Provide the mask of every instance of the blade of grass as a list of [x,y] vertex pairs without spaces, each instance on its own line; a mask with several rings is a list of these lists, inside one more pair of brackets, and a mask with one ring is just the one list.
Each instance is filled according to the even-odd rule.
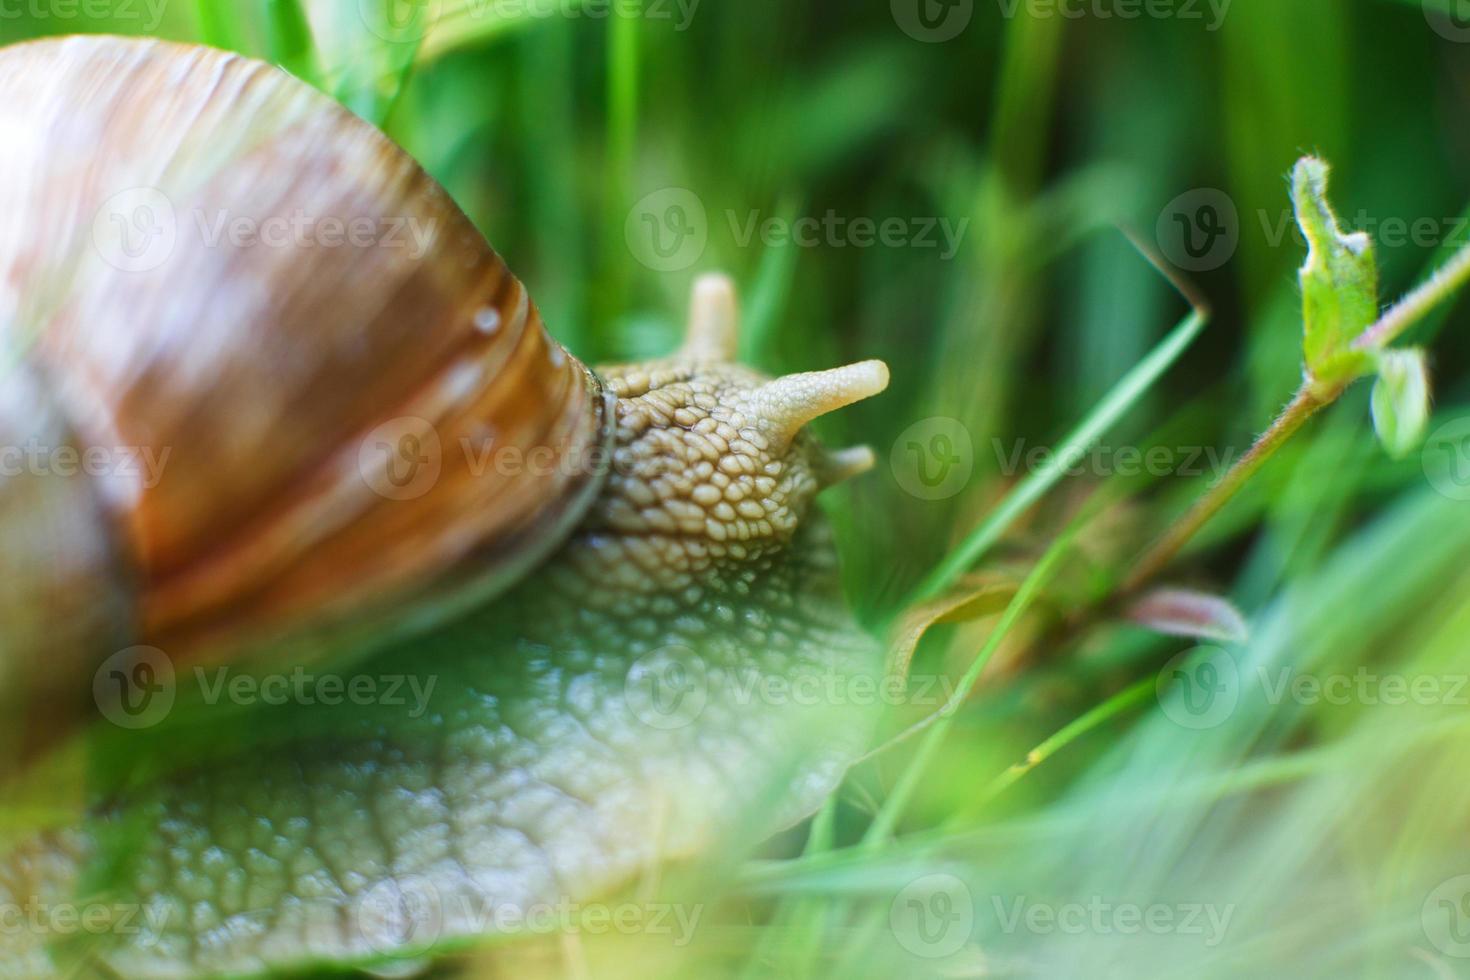
[[978,654],[959,682],[953,696],[938,715],[929,723],[922,742],[865,833],[862,846],[868,849],[877,846],[890,836],[935,754],[942,745],[961,704],[969,697],[990,659],[1014,626],[1029,608],[1056,571],[1079,531],[1087,523],[1085,516],[1077,520],[1052,544],[1023,581]]
[[629,190],[633,173],[636,136],[638,121],[639,37],[639,18],[633,12],[619,12],[610,18],[608,38],[608,143],[612,166],[611,171],[617,198],[621,199]]
[[1041,163],[1049,128],[1037,122],[1048,117],[1054,94],[1061,41],[1067,21],[1062,17],[1019,17],[1011,20],[1007,27],[992,125],[989,136],[991,155],[1011,192],[1024,196],[1035,190],[1040,180]]
[[578,187],[578,162],[565,148],[576,144],[575,39],[573,32],[561,24],[546,24],[519,37],[517,47],[519,56],[521,143],[528,186],[527,200],[534,216],[535,238],[533,244],[539,257],[538,299],[545,321],[569,349],[586,360],[607,355],[589,321],[585,304],[588,281],[584,201],[569,189]]
[[[772,920],[772,927],[762,932],[759,947],[747,961],[746,969],[742,975],[747,980],[756,980],[771,975],[772,964],[777,966],[779,975],[792,977],[811,976],[819,958],[829,910],[825,902],[809,896],[785,896]],[[838,794],[830,794],[811,822],[803,857],[811,857],[830,852],[835,839],[835,818]]]
[[[943,709],[922,723],[924,738],[891,792],[883,802],[854,851],[859,855],[876,854],[888,843],[897,824],[950,731],[959,706],[967,699],[997,649],[1049,582],[1080,531],[1087,523],[1090,513],[1087,508],[1052,545],[1032,569],[1015,594]],[[883,910],[871,908],[851,933],[855,939],[837,970],[837,975],[853,975],[862,954],[887,918]]]
[[1122,378],[1083,421],[1066,437],[1057,453],[1019,484],[991,514],[915,588],[901,608],[908,608],[936,597],[948,588],[991,548],[1017,519],[1061,480],[1066,473],[1174,362],[1190,344],[1208,321],[1207,313],[1195,308],[1150,353]]
[[1150,676],[1125,689],[1072,721],[1028,752],[1023,761],[1016,763],[995,777],[966,808],[955,812],[946,822],[946,827],[970,822],[992,800],[1063,748],[1126,711],[1155,695],[1156,679]]
[[639,34],[641,11],[619,10],[610,15],[607,33],[607,118],[606,141],[609,163],[607,174],[605,233],[603,237],[603,268],[607,277],[608,290],[603,315],[611,319],[624,313],[627,281],[626,263],[618,260],[622,247],[623,217],[633,185],[638,120]]
[[[786,306],[800,249],[789,241],[769,245],[763,253],[740,329],[740,361],[759,366],[768,352],[777,317]],[[793,195],[783,199],[777,215],[784,227],[791,227],[799,215],[802,204],[801,199]]]

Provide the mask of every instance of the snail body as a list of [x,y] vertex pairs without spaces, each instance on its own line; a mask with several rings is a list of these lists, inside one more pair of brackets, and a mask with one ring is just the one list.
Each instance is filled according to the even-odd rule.
[[[0,903],[28,895],[74,898],[106,868],[114,898],[145,910],[143,929],[114,933],[83,951],[32,934],[1,955],[21,975],[45,975],[84,964],[130,976],[203,975],[415,958],[486,931],[485,902],[520,909],[614,892],[655,861],[697,855],[733,825],[784,826],[811,810],[862,743],[853,705],[750,696],[772,677],[788,684],[872,675],[877,653],[841,601],[833,545],[812,504],[818,490],[872,466],[868,450],[826,451],[802,429],[811,419],[882,391],[888,372],[879,361],[774,379],[734,363],[737,308],[727,279],[699,280],[684,348],[661,360],[589,370],[547,336],[530,296],[439,187],[377,131],[272,67],[209,49],[115,38],[65,38],[0,51],[1,128],[24,137],[0,184],[0,206],[21,217],[0,231],[0,333],[11,369],[0,397],[0,438],[169,450],[159,479],[25,476],[0,482],[0,512],[20,586],[0,596],[0,614],[32,627],[7,632],[0,654],[6,705],[75,705],[104,664],[125,679],[139,659],[163,655],[180,690],[218,670],[340,669],[433,696],[259,706],[215,744],[205,714],[129,732],[124,755],[151,778],[108,785],[81,815],[24,839],[0,865]],[[178,214],[305,215],[416,219],[429,232],[418,255],[370,244],[312,248],[201,240],[180,232],[164,255],[98,246],[113,218],[137,232],[165,206]],[[453,448],[476,438],[553,465],[476,468],[469,454],[439,453],[434,478],[413,485],[425,438]],[[382,912],[415,888],[432,892],[434,928],[382,928]],[[158,763],[179,742],[215,746],[208,757]],[[671,709],[659,696],[670,676],[682,683]]]

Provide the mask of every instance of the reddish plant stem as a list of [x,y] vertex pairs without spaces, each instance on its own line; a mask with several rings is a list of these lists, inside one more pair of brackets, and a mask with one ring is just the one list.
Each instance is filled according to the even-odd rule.
[[1293,399],[1244,456],[1217,482],[1136,561],[1123,586],[1124,595],[1135,592],[1166,568],[1190,539],[1229,502],[1270,457],[1315,414],[1338,398],[1346,386],[1320,392],[1308,381],[1302,385]]

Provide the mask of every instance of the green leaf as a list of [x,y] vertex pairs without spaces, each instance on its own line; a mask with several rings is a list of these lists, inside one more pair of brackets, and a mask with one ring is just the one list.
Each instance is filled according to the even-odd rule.
[[1371,403],[1375,429],[1386,451],[1395,459],[1401,459],[1415,450],[1423,439],[1430,412],[1430,386],[1424,350],[1416,349],[1386,351],[1380,355],[1378,378],[1373,389]]
[[1372,239],[1366,232],[1344,233],[1327,199],[1328,165],[1318,158],[1303,157],[1293,171],[1293,200],[1297,218],[1310,249],[1300,273],[1303,300],[1305,364],[1310,378],[1322,387],[1340,386],[1373,370],[1373,359],[1369,353],[1352,349],[1352,343],[1378,316],[1378,275]]

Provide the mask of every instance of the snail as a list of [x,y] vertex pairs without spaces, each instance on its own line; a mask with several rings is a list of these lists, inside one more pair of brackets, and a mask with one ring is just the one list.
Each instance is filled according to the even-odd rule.
[[[0,557],[0,707],[30,713],[12,747],[84,700],[108,713],[140,678],[176,697],[238,690],[214,678],[305,676],[312,696],[254,703],[242,725],[147,706],[139,724],[90,723],[119,740],[122,776],[75,813],[20,837],[0,859],[0,904],[95,901],[132,912],[128,925],[76,937],[48,927],[1,935],[0,974],[212,975],[415,961],[508,926],[493,912],[617,894],[656,863],[695,858],[734,832],[763,836],[811,813],[863,746],[867,713],[844,687],[878,672],[878,650],[842,600],[833,540],[813,502],[818,491],[873,466],[869,449],[827,450],[803,429],[812,419],[883,391],[889,372],[879,360],[772,379],[736,362],[737,300],[729,279],[711,274],[696,281],[686,342],[666,359],[589,369],[548,336],[532,299],[445,192],[378,130],[272,66],[208,48],[110,37],[68,37],[0,50],[0,126],[9,149],[0,162],[0,332],[6,356],[0,399],[0,445],[31,447],[40,463],[0,477],[6,547]],[[150,448],[161,469],[115,465],[63,472],[57,449]],[[178,744],[202,745],[203,756],[147,765]],[[424,231],[417,248],[387,241],[394,223]],[[428,695],[410,707],[387,693],[393,681]]]

